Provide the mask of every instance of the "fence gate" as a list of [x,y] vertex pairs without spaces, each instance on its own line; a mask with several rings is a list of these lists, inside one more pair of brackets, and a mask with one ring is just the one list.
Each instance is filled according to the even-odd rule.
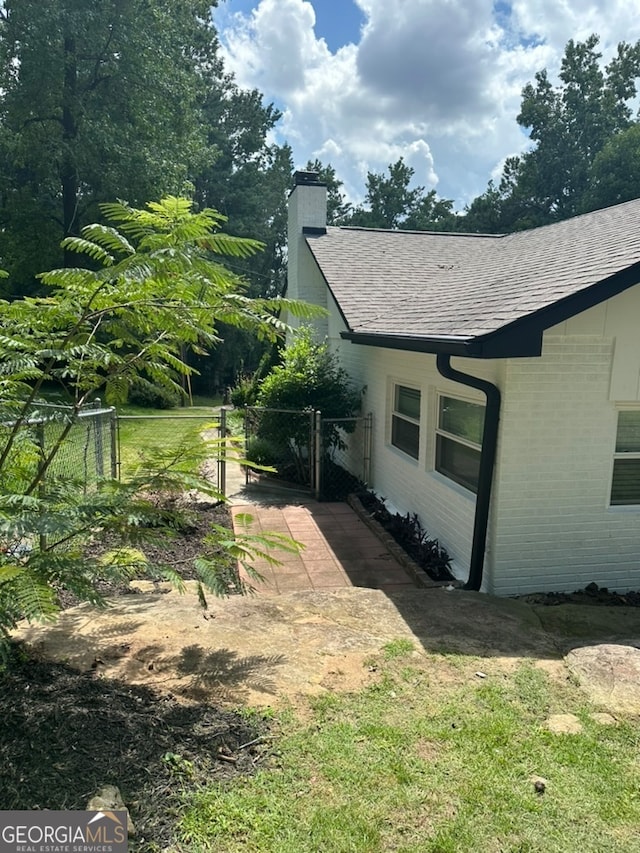
[[365,416],[337,419],[320,418],[318,437],[316,497],[321,500],[344,500],[347,495],[369,485],[371,477],[372,413]]
[[[315,427],[316,413],[312,411],[290,410],[254,407],[247,407],[245,411],[245,429],[246,455],[248,459],[258,464],[275,468],[280,480],[292,483],[298,487],[313,490],[315,486],[316,475],[315,466]],[[253,482],[260,470],[246,466],[246,484]]]
[[[219,412],[208,414],[118,415],[118,450],[117,477],[124,481],[133,474],[144,458],[148,459],[157,453],[180,454],[181,449],[187,450],[189,444],[200,439],[212,442],[211,456],[203,462],[194,460],[194,473],[209,481],[221,495],[225,496],[226,484],[225,439],[226,434],[226,412],[224,408]],[[189,466],[189,456],[185,455],[185,463]]]
[[[307,489],[319,500],[342,500],[350,493],[369,483],[371,470],[372,415],[338,419],[322,418],[322,412],[248,407],[245,411],[246,458],[260,465],[273,467],[276,471],[275,480]],[[246,466],[246,484],[260,482],[263,476],[258,469]]]

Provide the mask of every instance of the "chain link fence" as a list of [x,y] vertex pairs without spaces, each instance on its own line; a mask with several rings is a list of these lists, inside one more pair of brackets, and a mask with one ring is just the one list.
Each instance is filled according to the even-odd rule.
[[156,415],[119,415],[117,419],[118,435],[117,443],[118,453],[117,476],[125,481],[135,475],[144,465],[153,465],[160,469],[165,465],[178,466],[181,471],[204,477],[223,496],[225,492],[225,460],[226,412],[203,414],[187,414],[188,409],[179,412]]
[[343,500],[350,494],[368,485],[371,477],[371,458],[372,414],[366,416],[336,419],[320,419],[320,433],[321,439],[319,473],[316,491],[318,497],[322,500]]
[[[247,459],[260,465],[276,468],[279,479],[290,482],[313,490],[316,478],[315,469],[315,428],[316,412],[306,411],[251,407],[245,409],[245,435]],[[251,482],[258,470],[247,466],[246,471],[247,485]]]
[[320,500],[342,500],[350,493],[368,484],[370,480],[371,464],[372,415],[337,419],[324,419],[320,411],[299,411],[248,407],[245,412],[246,459],[256,463],[256,467],[246,466],[246,484],[259,482],[266,477],[257,466],[270,466],[276,470],[275,479],[308,489]]
[[[85,492],[95,487],[102,478],[115,477],[117,472],[116,417],[115,408],[103,407],[100,401],[96,401],[77,412],[70,406],[41,402],[34,403],[27,419],[21,424],[13,445],[17,454],[24,452],[26,461],[30,454],[28,446],[37,448],[40,466],[53,456],[46,472],[49,477],[62,477],[81,481]],[[4,447],[15,429],[14,423],[4,423],[0,429],[0,447]]]

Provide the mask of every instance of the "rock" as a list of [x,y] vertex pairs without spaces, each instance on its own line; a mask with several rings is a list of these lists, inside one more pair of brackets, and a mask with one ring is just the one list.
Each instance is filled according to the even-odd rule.
[[606,644],[606,643],[574,649],[567,654],[565,660],[570,671],[577,679],[580,685],[592,701],[602,706],[613,714],[620,713],[631,715],[640,715],[640,649],[628,645]]
[[542,795],[546,790],[548,784],[547,780],[542,777],[538,776],[534,776],[530,778],[537,794]]
[[574,714],[557,714],[549,717],[546,722],[546,726],[551,732],[561,734],[577,734],[582,732],[582,725],[579,719]]
[[603,712],[601,713],[592,713],[590,716],[594,721],[601,725],[617,725],[617,721],[615,717],[608,713]]
[[127,819],[127,832],[130,837],[136,834],[135,827],[128,810],[125,805],[118,787],[111,785],[103,785],[88,802],[86,809],[90,811],[126,811]]

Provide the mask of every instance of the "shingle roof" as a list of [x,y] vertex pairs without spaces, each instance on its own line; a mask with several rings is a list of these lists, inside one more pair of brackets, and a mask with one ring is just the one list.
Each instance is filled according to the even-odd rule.
[[361,335],[401,337],[407,339],[453,339],[467,341],[503,333],[509,328],[528,323],[539,331],[561,320],[549,309],[562,304],[568,317],[640,281],[640,200],[636,200],[533,230],[502,236],[393,231],[331,227],[323,235],[306,235],[306,240],[351,332]]

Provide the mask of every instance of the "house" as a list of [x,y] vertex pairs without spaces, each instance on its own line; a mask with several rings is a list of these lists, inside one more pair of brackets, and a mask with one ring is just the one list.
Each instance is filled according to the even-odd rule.
[[593,582],[617,591],[640,588],[640,199],[545,227],[504,236],[392,231],[326,226],[326,189],[312,172],[298,172],[289,205],[289,296],[326,307],[327,317],[316,322],[318,335],[327,336],[354,382],[365,388],[365,410],[374,412],[371,487],[402,512],[413,512],[454,558],[454,570],[470,588],[505,596],[538,591],[572,591]]

